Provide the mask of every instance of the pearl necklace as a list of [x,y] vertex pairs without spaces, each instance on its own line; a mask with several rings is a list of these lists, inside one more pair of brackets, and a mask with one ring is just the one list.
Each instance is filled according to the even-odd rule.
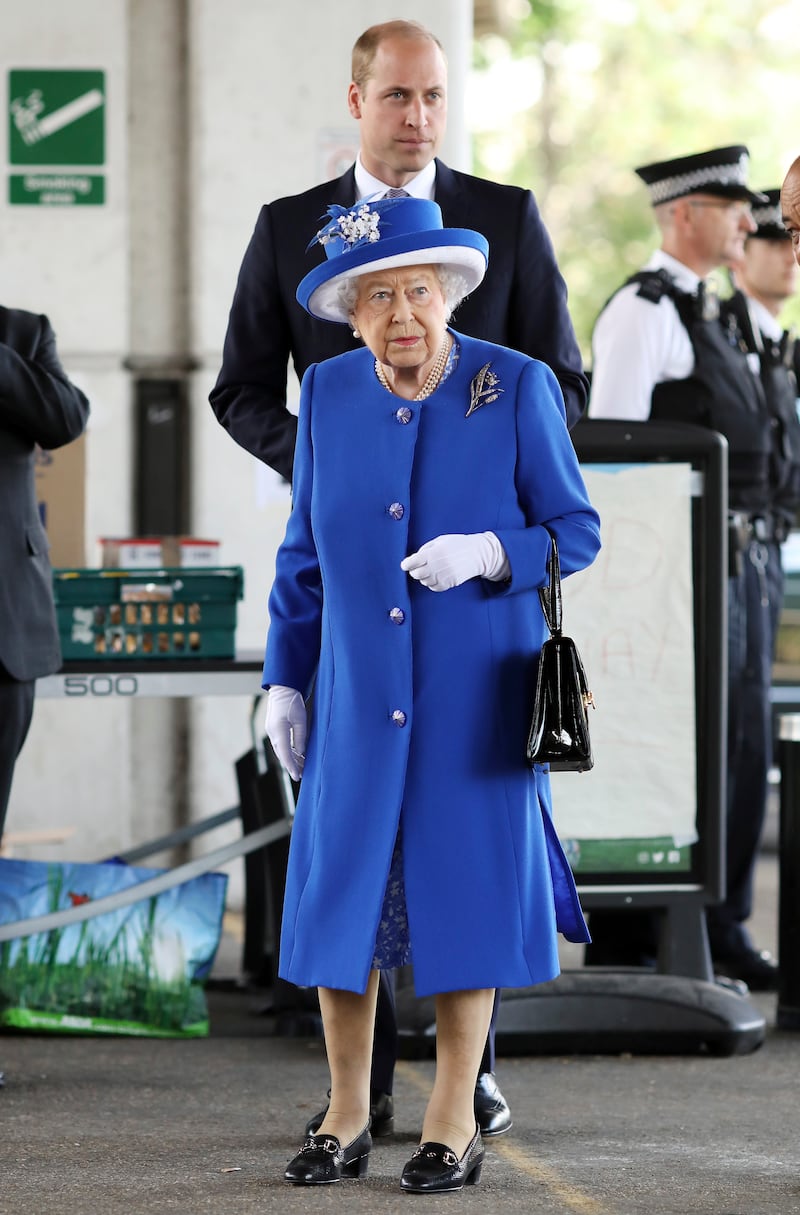
[[[425,383],[418,393],[412,399],[416,401],[420,401],[430,396],[438,386],[444,372],[448,359],[451,347],[450,335],[446,333],[444,340],[432,369]],[[375,359],[375,371],[379,380],[386,390],[394,394],[393,390],[388,382],[382,366],[378,359]]]

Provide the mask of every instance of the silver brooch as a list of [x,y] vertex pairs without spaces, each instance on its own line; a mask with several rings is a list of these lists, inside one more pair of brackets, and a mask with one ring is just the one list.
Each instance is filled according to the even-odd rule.
[[465,416],[468,417],[483,405],[495,401],[504,390],[499,387],[499,377],[491,369],[491,363],[487,363],[478,373],[470,383],[470,404]]

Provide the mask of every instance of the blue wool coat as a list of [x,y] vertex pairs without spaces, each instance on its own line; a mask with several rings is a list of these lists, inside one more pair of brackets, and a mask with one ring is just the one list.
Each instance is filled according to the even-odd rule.
[[[545,365],[513,351],[456,334],[462,350],[456,368],[435,394],[421,402],[405,402],[379,385],[368,350],[354,351],[309,368],[303,380],[294,473],[293,508],[276,562],[263,681],[314,692],[313,716],[291,842],[280,949],[280,975],[291,982],[364,992],[370,971],[393,848],[401,823],[403,868],[416,991],[420,995],[450,990],[531,985],[558,975],[556,926],[571,940],[588,940],[571,872],[552,827],[547,770],[527,767],[525,749],[537,653],[546,634],[536,589],[545,583],[550,527],[557,537],[564,575],[589,565],[599,548],[598,517],[589,502],[568,432],[558,383]],[[509,558],[511,579],[499,585],[478,577],[446,592],[432,592],[403,573],[400,560],[440,533],[496,532]],[[469,415],[472,382],[487,363],[499,382]]]

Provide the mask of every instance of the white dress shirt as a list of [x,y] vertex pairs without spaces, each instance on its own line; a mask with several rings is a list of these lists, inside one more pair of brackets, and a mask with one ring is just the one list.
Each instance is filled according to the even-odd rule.
[[[405,183],[403,187],[411,197],[433,201],[436,173],[435,161],[431,160],[427,166],[423,169],[410,181]],[[355,166],[355,181],[358,200],[372,196],[383,196],[390,187],[368,172],[364,167],[359,153]]]
[[[624,286],[614,297],[598,319],[593,336],[593,371],[588,413],[589,417],[643,421],[650,417],[653,388],[660,381],[685,379],[693,373],[694,354],[690,338],[672,299],[664,295],[657,304],[638,296],[639,283]],[[673,278],[679,291],[695,294],[700,282],[699,276],[667,253],[657,250],[646,263],[644,270],[666,270]]]

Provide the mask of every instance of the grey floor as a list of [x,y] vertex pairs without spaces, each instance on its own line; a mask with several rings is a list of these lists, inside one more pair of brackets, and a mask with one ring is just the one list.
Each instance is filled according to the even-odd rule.
[[[321,1041],[273,1037],[259,996],[215,990],[209,994],[213,1032],[205,1039],[190,1042],[44,1036],[0,1037],[0,1059],[8,1075],[0,1096],[0,1215],[125,1215],[331,1211],[395,1212],[416,1205],[450,1210],[605,1215],[786,1215],[800,1211],[800,1036],[775,1030],[775,996],[752,997],[769,1024],[766,1043],[755,1053],[724,1058],[620,1055],[502,1058],[497,1074],[515,1116],[511,1133],[489,1143],[482,1181],[460,1194],[435,1197],[403,1196],[396,1187],[400,1170],[416,1141],[434,1067],[430,1061],[400,1061],[396,1076],[397,1126],[394,1137],[376,1143],[367,1180],[311,1190],[288,1187],[281,1179],[283,1166],[299,1145],[303,1122],[319,1105],[328,1081]],[[768,851],[760,863],[754,932],[761,946],[776,948],[777,859]],[[240,949],[231,923],[215,966],[217,975],[236,974]],[[564,965],[578,964],[567,948]]]

